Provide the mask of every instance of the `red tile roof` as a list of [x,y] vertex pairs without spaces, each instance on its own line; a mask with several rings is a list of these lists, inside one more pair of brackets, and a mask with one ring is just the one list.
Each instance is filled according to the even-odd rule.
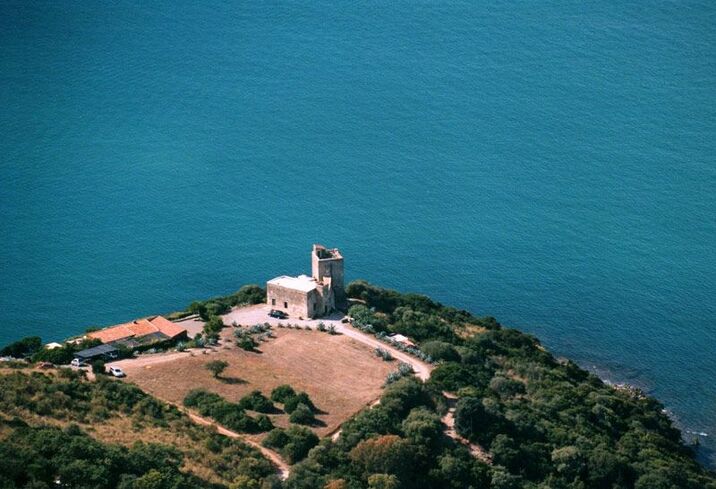
[[152,319],[141,319],[107,328],[87,334],[88,338],[98,339],[103,343],[108,343],[116,341],[135,337],[137,338],[159,332],[172,339],[186,331],[186,330],[178,325],[167,320],[161,316],[157,316]]
[[173,338],[185,332],[187,330],[177,324],[170,321],[161,316],[158,316],[151,320],[151,323],[157,327],[160,332],[164,334],[170,338]]

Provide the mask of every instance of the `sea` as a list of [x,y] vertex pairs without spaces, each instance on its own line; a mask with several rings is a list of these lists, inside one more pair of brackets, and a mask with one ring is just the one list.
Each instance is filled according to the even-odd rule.
[[262,283],[276,275],[309,272],[311,245],[316,242],[343,250],[347,279],[363,278],[382,286],[423,293],[536,335],[556,355],[569,357],[606,380],[634,384],[661,400],[689,442],[698,439],[700,460],[716,468],[716,3],[709,1],[403,1],[220,2],[156,1],[76,2],[5,0],[0,5],[0,344],[31,334],[52,342],[94,327],[181,309],[193,300],[230,293],[246,283]]

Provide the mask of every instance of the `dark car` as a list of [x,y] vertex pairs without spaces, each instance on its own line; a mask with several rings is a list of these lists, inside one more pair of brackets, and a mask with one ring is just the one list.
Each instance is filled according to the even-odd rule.
[[273,309],[267,314],[271,317],[279,319],[287,319],[289,315],[282,311]]

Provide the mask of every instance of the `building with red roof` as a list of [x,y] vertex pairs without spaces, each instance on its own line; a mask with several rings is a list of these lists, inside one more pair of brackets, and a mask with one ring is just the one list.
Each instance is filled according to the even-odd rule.
[[161,316],[144,318],[106,328],[93,332],[87,334],[87,338],[100,340],[104,344],[119,344],[131,348],[155,344],[171,340],[181,339],[186,337],[186,329],[172,322]]

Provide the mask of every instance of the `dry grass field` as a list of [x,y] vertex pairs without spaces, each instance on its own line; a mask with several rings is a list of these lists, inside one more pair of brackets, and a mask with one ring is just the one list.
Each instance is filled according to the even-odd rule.
[[[223,335],[223,345],[208,353],[195,352],[143,358],[119,362],[127,374],[127,381],[133,382],[149,393],[161,399],[180,404],[190,390],[200,387],[219,394],[234,403],[252,390],[259,390],[269,397],[272,389],[281,384],[289,384],[297,390],[305,390],[321,412],[317,417],[321,425],[313,427],[319,436],[325,436],[354,414],[379,396],[387,374],[396,368],[395,362],[385,362],[379,359],[370,348],[343,335],[331,335],[317,331],[274,329],[275,338],[259,345],[260,352],[248,352],[235,347],[231,340],[233,328],[226,328]],[[218,380],[204,367],[211,360],[224,360],[230,365]],[[271,416],[275,426],[288,426],[288,416],[282,413]]]

